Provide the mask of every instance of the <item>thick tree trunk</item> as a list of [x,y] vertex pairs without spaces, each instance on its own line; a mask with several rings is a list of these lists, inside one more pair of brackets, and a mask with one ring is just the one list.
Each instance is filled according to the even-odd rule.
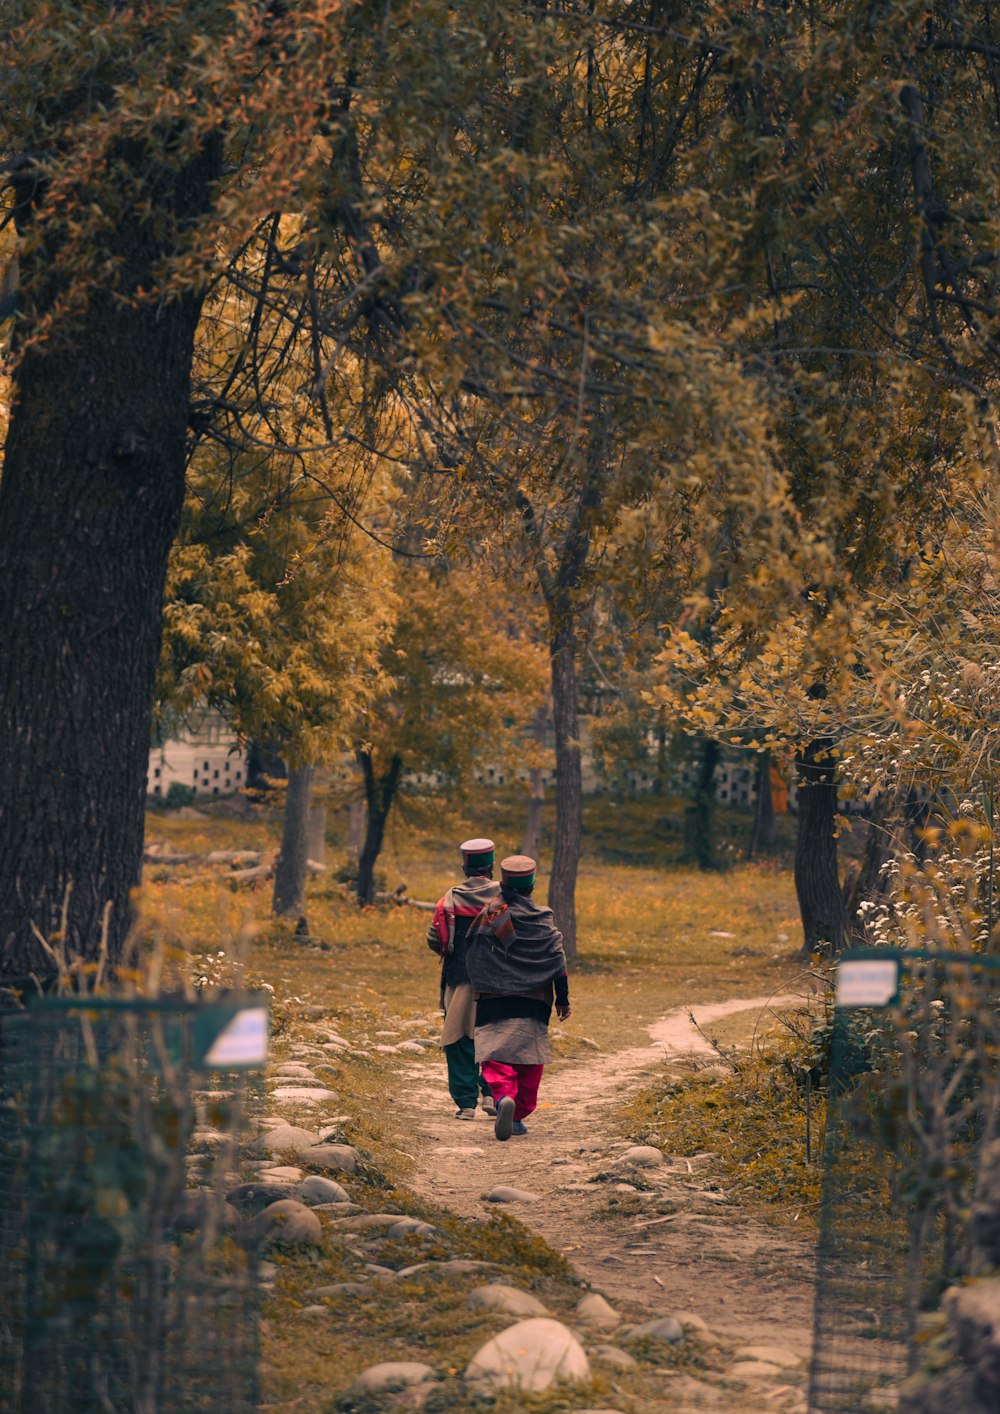
[[575,655],[576,643],[575,619],[568,607],[564,607],[554,626],[550,643],[552,679],[552,709],[555,745],[556,780],[556,829],[548,893],[548,903],[562,932],[567,957],[575,957],[577,950],[575,892],[582,835],[582,772]]
[[756,780],[756,796],[752,832],[746,855],[747,859],[753,859],[759,849],[772,847],[774,841],[775,829],[775,819],[770,775],[771,767],[771,751],[764,751],[758,754]]
[[310,811],[308,834],[307,853],[308,860],[316,864],[326,866],[326,846],[327,804],[325,799],[313,804]]
[[803,928],[803,952],[810,953],[818,948],[837,953],[845,946],[849,933],[849,920],[839,877],[836,825],[837,786],[836,781],[836,761],[832,756],[833,741],[827,737],[809,742],[797,756],[797,811],[798,817],[794,875]]
[[312,804],[312,793],[316,770],[314,765],[289,769],[286,792],[281,849],[276,863],[272,908],[276,915],[285,916],[293,914],[305,915],[305,889]]
[[719,755],[719,746],[713,739],[705,738],[703,742],[696,785],[692,797],[692,803],[687,809],[685,817],[686,836],[685,855],[701,870],[706,872],[718,868],[715,821],[716,805],[714,781]]
[[393,756],[385,773],[380,777],[376,776],[371,756],[367,752],[359,751],[358,756],[364,779],[367,808],[367,828],[358,863],[357,894],[359,906],[374,904],[375,898],[375,866],[383,846],[386,823],[397,792],[402,771],[402,760],[397,756]]
[[[36,938],[59,936],[68,956],[96,957],[105,925],[111,962],[119,957],[130,923],[130,894],[140,881],[152,698],[160,644],[162,593],[168,554],[178,526],[184,493],[185,444],[191,363],[200,300],[193,295],[135,305],[95,286],[86,307],[36,346],[25,341],[61,293],[47,273],[51,255],[44,241],[22,255],[23,322],[0,496],[0,978],[53,973],[52,959]],[[109,263],[120,260],[122,291],[155,287],[156,269],[166,253],[158,226],[123,219],[107,235]],[[159,174],[157,195],[176,214],[193,216],[204,207],[217,161],[213,156],[175,175]],[[30,192],[25,192],[22,227],[31,227]]]
[[[543,768],[537,765],[529,770],[529,805],[521,845],[521,853],[537,860],[541,849],[543,815],[545,791]],[[532,723],[532,739],[539,753],[544,746],[550,710],[547,700],[538,710]]]

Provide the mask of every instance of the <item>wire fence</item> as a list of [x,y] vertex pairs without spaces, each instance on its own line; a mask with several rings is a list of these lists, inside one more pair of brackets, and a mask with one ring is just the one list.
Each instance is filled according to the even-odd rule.
[[0,1414],[248,1414],[256,1407],[259,1329],[256,1260],[235,1238],[225,1194],[239,1170],[239,1141],[246,1119],[261,1107],[267,1036],[267,1001],[253,994],[206,1004],[173,1001],[54,1000],[0,1016]]
[[983,1209],[990,1199],[987,1155],[995,1154],[1000,1114],[1000,960],[993,957],[883,951],[847,953],[838,966],[837,1000],[830,1057],[829,1098],[809,1406],[813,1414],[863,1414],[898,1407],[900,1384],[919,1367],[928,1330],[935,1324],[945,1289],[994,1264],[998,1255],[983,1250]]

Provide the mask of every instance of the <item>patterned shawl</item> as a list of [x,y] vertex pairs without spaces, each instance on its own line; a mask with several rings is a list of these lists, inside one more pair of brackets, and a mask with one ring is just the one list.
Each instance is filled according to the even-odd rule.
[[531,992],[567,971],[561,933],[555,926],[552,911],[535,903],[531,897],[506,891],[501,902],[489,903],[478,916],[470,929],[466,959],[470,982],[475,992],[505,995],[519,995]]

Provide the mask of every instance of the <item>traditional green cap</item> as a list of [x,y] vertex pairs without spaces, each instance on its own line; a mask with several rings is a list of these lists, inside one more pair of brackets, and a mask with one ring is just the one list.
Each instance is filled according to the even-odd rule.
[[529,892],[534,886],[537,865],[535,860],[525,855],[516,855],[505,858],[501,863],[502,883],[523,892]]
[[473,838],[463,842],[460,847],[464,865],[470,868],[492,867],[494,863],[495,844],[492,840],[485,838]]

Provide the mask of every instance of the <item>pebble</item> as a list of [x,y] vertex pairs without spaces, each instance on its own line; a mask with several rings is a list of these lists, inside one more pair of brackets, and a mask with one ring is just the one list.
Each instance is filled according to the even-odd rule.
[[244,1239],[251,1244],[263,1243],[268,1246],[309,1246],[319,1244],[322,1239],[322,1229],[318,1216],[303,1204],[289,1199],[270,1204],[243,1225]]
[[681,1343],[684,1338],[683,1327],[674,1315],[666,1316],[652,1319],[629,1328],[625,1335],[628,1340],[646,1338],[664,1341],[670,1343]]
[[398,1271],[396,1275],[402,1279],[423,1271],[428,1276],[445,1275],[464,1275],[494,1268],[497,1264],[485,1260],[453,1258],[439,1261],[428,1261],[411,1265]]
[[788,1369],[797,1368],[803,1363],[802,1358],[799,1354],[787,1347],[770,1345],[755,1345],[734,1350],[734,1359],[763,1361],[782,1368]]
[[545,1306],[535,1297],[514,1287],[498,1283],[474,1288],[469,1294],[468,1303],[471,1309],[495,1310],[510,1315],[522,1317],[546,1316],[550,1314]]
[[266,1168],[260,1171],[259,1178],[261,1182],[272,1183],[296,1183],[303,1178],[303,1170],[293,1166],[279,1166]]
[[635,1367],[638,1363],[632,1355],[616,1346],[605,1344],[600,1344],[595,1347],[595,1355],[605,1362],[624,1369]]
[[411,1052],[422,1053],[424,1048],[417,1040],[407,1040],[398,1044],[395,1049],[400,1052]]
[[337,1033],[330,1032],[325,1035],[324,1047],[331,1047],[339,1049],[348,1048],[349,1042]]
[[579,1320],[586,1325],[601,1329],[612,1329],[621,1324],[621,1317],[604,1297],[597,1293],[588,1293],[577,1302],[576,1311]]
[[322,1305],[310,1305],[300,1309],[298,1314],[303,1315],[319,1315],[326,1314],[327,1308]]
[[497,1389],[510,1388],[534,1392],[545,1390],[557,1381],[586,1381],[590,1375],[589,1362],[583,1348],[569,1329],[560,1322],[549,1318],[535,1318],[516,1323],[485,1344],[473,1357],[465,1371],[466,1381]]
[[272,1080],[276,1077],[284,1077],[289,1076],[312,1080],[316,1078],[309,1065],[299,1062],[287,1062],[275,1067],[273,1076],[268,1079]]
[[349,1145],[325,1143],[317,1143],[299,1152],[299,1158],[310,1168],[324,1168],[351,1173],[356,1171],[360,1157],[358,1150]]
[[270,1098],[272,1102],[277,1103],[292,1100],[303,1102],[317,1102],[321,1100],[337,1099],[336,1092],[318,1084],[314,1086],[288,1085],[278,1085],[271,1091]]
[[278,1155],[288,1152],[300,1157],[303,1151],[318,1143],[318,1135],[296,1126],[285,1124],[270,1131],[265,1139],[265,1149],[269,1154]]
[[387,1230],[400,1222],[400,1214],[377,1214],[363,1213],[359,1215],[335,1220],[332,1225],[334,1231],[357,1233],[378,1230],[382,1231]]
[[636,1145],[627,1149],[621,1157],[622,1162],[638,1167],[649,1168],[658,1167],[664,1163],[664,1155],[660,1150],[652,1146]]
[[526,1190],[515,1187],[500,1185],[492,1189],[484,1195],[482,1201],[496,1203],[533,1202],[538,1201],[538,1195]]
[[362,1395],[394,1390],[420,1384],[435,1379],[435,1372],[431,1366],[417,1362],[394,1361],[382,1363],[368,1368],[359,1374],[351,1386],[351,1393]]
[[399,1052],[400,1047],[396,1045],[384,1044],[378,1044],[373,1047],[375,1052],[382,1054],[395,1054]]
[[636,1193],[640,1191],[634,1185],[627,1183],[619,1183],[614,1185],[614,1191],[624,1193]]
[[314,1206],[318,1204],[351,1202],[350,1195],[342,1185],[328,1178],[318,1175],[309,1175],[298,1184],[297,1192],[300,1199]]

